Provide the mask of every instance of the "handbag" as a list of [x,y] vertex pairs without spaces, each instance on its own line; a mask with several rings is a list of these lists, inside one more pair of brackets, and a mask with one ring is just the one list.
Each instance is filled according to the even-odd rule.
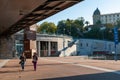
[[18,63],[21,64],[21,61]]

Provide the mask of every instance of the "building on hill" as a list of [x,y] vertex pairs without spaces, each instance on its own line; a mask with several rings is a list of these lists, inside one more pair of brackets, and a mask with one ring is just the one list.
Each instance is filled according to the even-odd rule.
[[94,25],[99,22],[102,24],[113,24],[113,25],[117,23],[118,20],[120,20],[120,13],[115,13],[105,14],[101,14],[100,10],[98,8],[94,11],[93,16],[93,25]]

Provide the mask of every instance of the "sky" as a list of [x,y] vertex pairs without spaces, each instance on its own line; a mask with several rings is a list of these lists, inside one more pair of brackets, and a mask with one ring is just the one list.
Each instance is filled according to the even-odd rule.
[[75,5],[64,10],[56,14],[41,21],[36,24],[40,24],[46,21],[48,22],[52,22],[56,24],[57,25],[59,21],[63,20],[70,19],[74,20],[80,17],[84,17],[85,21],[89,21],[91,25],[92,24],[93,24],[92,16],[94,11],[95,11],[96,7],[97,8],[100,10],[101,14],[105,14],[116,13],[120,13],[120,0],[85,0],[77,4],[75,4]]

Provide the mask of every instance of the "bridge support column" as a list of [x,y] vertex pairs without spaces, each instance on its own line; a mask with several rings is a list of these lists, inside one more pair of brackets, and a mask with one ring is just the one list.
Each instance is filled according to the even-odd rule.
[[14,47],[14,40],[13,36],[9,36],[11,37],[0,37],[0,58],[3,59],[1,58],[5,59],[12,58],[14,57],[14,50],[15,52]]
[[25,28],[24,33],[24,51],[26,58],[32,58],[33,53],[36,52],[37,48],[36,50],[36,25],[32,25],[32,26]]

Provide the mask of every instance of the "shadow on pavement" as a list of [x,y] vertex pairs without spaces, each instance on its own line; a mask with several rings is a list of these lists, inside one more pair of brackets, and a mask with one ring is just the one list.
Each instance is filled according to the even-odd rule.
[[35,70],[23,70],[25,71],[19,70],[7,70],[5,71],[0,71],[0,74],[13,73],[18,73],[19,71],[22,72],[30,72]]
[[8,71],[0,71],[0,74],[7,73],[18,73],[20,71],[12,71],[6,70]]
[[46,66],[46,65],[50,66],[59,65],[57,66],[67,64],[69,63],[51,63],[49,64],[37,64],[37,66]]
[[72,76],[61,77],[53,78],[49,78],[39,79],[35,79],[38,80],[120,80],[120,75],[118,74],[113,73],[109,72],[105,72],[107,73],[103,73],[89,74],[82,75]]
[[18,65],[15,65],[11,66],[4,66],[1,68],[16,68],[21,66]]

